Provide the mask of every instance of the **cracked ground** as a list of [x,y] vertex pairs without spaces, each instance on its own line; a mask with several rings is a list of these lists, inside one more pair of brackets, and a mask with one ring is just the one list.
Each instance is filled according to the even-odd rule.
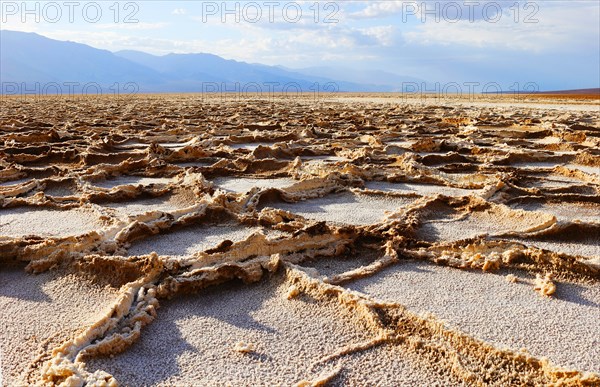
[[355,95],[328,97],[241,97],[186,95],[148,95],[129,98],[94,97],[4,98],[0,108],[0,373],[7,385],[457,385],[600,385],[600,106],[597,99],[492,97],[433,99]]

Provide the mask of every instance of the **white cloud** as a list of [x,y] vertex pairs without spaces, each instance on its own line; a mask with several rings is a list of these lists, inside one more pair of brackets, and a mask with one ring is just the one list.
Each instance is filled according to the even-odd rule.
[[139,22],[134,23],[115,23],[97,24],[93,24],[94,27],[99,29],[112,30],[118,29],[121,30],[155,30],[162,29],[168,26],[170,23],[162,22],[151,23]]
[[40,30],[41,24],[37,23],[33,20],[24,22],[14,19],[8,19],[4,22],[1,22],[1,29],[8,30],[26,32],[37,32]]
[[522,18],[516,22],[512,14],[505,14],[495,24],[484,20],[473,22],[467,20],[454,23],[445,22],[435,23],[424,23],[403,34],[404,39],[409,43],[425,45],[462,46],[480,48],[536,52],[555,52],[559,53],[569,51],[571,47],[578,46],[585,42],[592,44],[600,39],[597,32],[589,28],[589,22],[598,21],[599,17],[599,6],[590,7],[542,7],[535,16],[536,22],[526,23]]
[[[499,14],[515,7],[516,0],[480,0],[472,1],[460,0],[456,1],[440,0],[435,1],[423,0],[401,0],[385,1],[377,0],[375,1],[365,2],[365,7],[359,11],[348,14],[351,19],[377,19],[392,16],[398,16],[396,19],[404,23],[411,20],[416,20],[420,22],[434,22],[442,20],[468,20],[473,21],[485,19],[493,19]],[[525,3],[521,2],[518,6],[523,7],[527,4],[537,6],[536,2]]]
[[294,31],[287,31],[274,35],[258,29],[246,34],[242,38],[202,39],[169,39],[157,37],[152,38],[137,36],[133,30],[128,34],[118,31],[86,31],[58,30],[44,34],[51,38],[61,40],[72,40],[99,48],[114,51],[129,49],[137,50],[159,55],[170,53],[211,53],[229,59],[270,64],[280,64],[292,67],[310,66],[316,63],[332,61],[358,61],[375,59],[381,55],[380,48],[393,42],[393,26],[381,26],[361,29],[341,28],[333,28],[319,31],[310,29]]
[[173,15],[185,15],[187,14],[187,10],[184,8],[176,8],[170,13]]
[[391,46],[394,42],[394,34],[395,30],[394,26],[389,25],[387,26],[377,26],[368,28],[360,29],[361,33],[375,38],[380,46]]
[[374,18],[378,18],[387,16],[401,12],[404,3],[410,3],[412,2],[393,0],[395,1],[381,1],[365,2],[369,3],[366,7],[359,11],[351,13],[348,16],[355,19]]
[[484,23],[479,23],[475,24],[467,23],[448,24],[444,23],[433,23],[419,26],[417,30],[405,33],[404,37],[408,43],[427,45],[433,45],[437,44],[445,46],[459,45],[480,48],[487,48],[491,50],[500,48],[505,49],[511,49],[529,51],[538,51],[541,49],[540,42],[546,40],[550,34],[549,31],[538,31],[534,34],[521,30],[517,32],[514,26],[509,26],[496,24],[492,26]]

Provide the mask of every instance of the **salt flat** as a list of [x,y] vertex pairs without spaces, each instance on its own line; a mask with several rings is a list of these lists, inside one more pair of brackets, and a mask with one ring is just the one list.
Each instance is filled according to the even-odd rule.
[[514,101],[505,96],[479,96],[473,100],[456,97],[427,101],[415,96],[364,94],[333,95],[316,101],[311,95],[240,100],[189,94],[183,95],[139,95],[118,105],[109,97],[68,101],[52,97],[27,100],[6,98],[0,108],[0,312],[3,323],[0,340],[3,382],[12,385],[330,385],[600,385],[600,338],[597,327],[600,316],[600,182],[595,172],[600,168],[600,101],[556,96]]

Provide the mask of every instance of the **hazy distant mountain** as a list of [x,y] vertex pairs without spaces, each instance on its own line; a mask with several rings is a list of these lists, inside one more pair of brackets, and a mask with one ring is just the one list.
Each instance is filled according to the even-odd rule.
[[[121,87],[130,82],[135,83],[141,92],[193,92],[221,90],[239,90],[245,87],[253,91],[249,84],[258,84],[264,92],[272,88],[277,91],[289,85],[291,92],[299,87],[304,92],[314,91],[314,86],[317,82],[321,89],[330,83],[334,83],[339,91],[391,91],[394,87],[374,85],[357,81],[337,80],[331,77],[297,72],[280,67],[227,60],[212,54],[172,54],[157,56],[137,51],[122,51],[114,53],[74,42],[53,40],[37,34],[0,30],[0,79],[3,93],[13,92],[5,87],[9,83],[21,84],[26,82],[28,91],[37,83],[44,85],[53,82],[62,85],[66,82],[76,82],[82,85],[92,83],[100,85],[106,91],[117,83]],[[50,88],[48,93],[52,93],[54,89]]]
[[[215,55],[202,53],[198,54],[170,54],[162,56],[157,56],[137,51],[128,51],[118,51],[114,54],[152,69],[161,73],[173,75],[177,74],[179,78],[207,81],[240,82],[263,82],[273,80],[273,72],[268,67],[264,68],[246,63],[233,60],[227,60]],[[298,77],[281,76],[277,77],[281,80],[290,81],[298,80]]]
[[77,43],[53,40],[34,33],[28,33],[0,30],[0,78],[3,83],[12,82],[32,84],[36,82],[44,84],[51,82],[55,82],[61,85],[66,82],[91,83],[96,83],[103,87],[109,87],[115,83],[137,82],[151,88],[165,81],[160,74],[155,71],[117,56],[109,51],[96,49],[86,45]]
[[310,67],[301,69],[293,70],[299,73],[309,76],[316,76],[328,78],[334,78],[340,81],[354,82],[355,83],[377,85],[390,91],[402,91],[406,89],[406,83],[416,83],[420,86],[427,81],[422,79],[379,70],[361,70],[345,68],[321,67]]
[[224,83],[228,90],[235,89],[235,83],[240,83],[239,88],[246,86],[250,88],[250,84],[256,83],[266,92],[272,87],[275,91],[287,87],[291,90],[299,85],[302,90],[308,92],[314,89],[316,82],[321,88],[330,83],[335,83],[335,86],[344,91],[390,91],[391,87],[374,85],[366,83],[343,80],[339,80],[334,77],[323,76],[316,74],[305,74],[276,66],[268,66],[260,64],[253,64],[232,60],[227,60],[216,55],[203,53],[195,54],[170,54],[162,56],[157,56],[137,51],[126,50],[117,52],[115,54],[131,61],[152,69],[168,77],[175,77],[179,81],[185,81],[191,84],[201,81],[207,83],[213,82],[219,84]]

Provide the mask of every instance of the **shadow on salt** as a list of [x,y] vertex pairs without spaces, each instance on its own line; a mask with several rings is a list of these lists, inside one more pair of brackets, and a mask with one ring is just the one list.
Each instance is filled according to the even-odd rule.
[[108,179],[108,180],[92,182],[91,184],[94,186],[107,189],[111,189],[118,186],[124,185],[128,185],[139,186],[137,185],[147,186],[153,184],[168,184],[173,182],[173,179],[169,178],[159,177],[154,177],[134,176],[125,175],[114,178]]
[[490,209],[465,213],[458,212],[445,206],[439,208],[431,209],[429,214],[422,218],[422,223],[417,233],[418,238],[428,241],[455,241],[485,235],[500,235],[508,233],[519,233],[524,234],[548,228],[556,222],[553,215],[541,212],[514,210],[504,206],[495,206]]
[[103,206],[116,210],[117,214],[121,216],[135,216],[143,214],[147,212],[158,211],[169,213],[189,207],[197,203],[192,195],[178,194],[169,195],[144,199],[137,199],[128,201],[113,203],[104,203]]
[[[110,372],[124,385],[293,385],[314,375],[309,365],[345,346],[372,338],[369,332],[360,326],[335,302],[296,299],[288,300],[289,285],[278,275],[267,281],[249,285],[230,283],[208,289],[201,293],[161,303],[160,318],[144,329],[139,341],[123,353],[112,357],[90,359],[88,363],[91,370],[100,369]],[[233,350],[239,342],[254,346],[254,350],[246,354]],[[131,370],[146,369],[142,374]]]
[[39,360],[39,356],[49,347],[57,346],[81,331],[81,327],[93,324],[101,313],[109,309],[118,297],[118,290],[107,286],[103,286],[87,281],[76,275],[54,270],[35,275],[23,273],[22,269],[1,268],[0,273],[0,318],[2,322],[0,333],[0,341],[2,345],[2,361],[0,373],[4,373],[6,385],[11,386],[31,385],[22,378],[28,370],[29,366]]
[[525,201],[511,205],[512,208],[525,210],[528,211],[539,211],[551,214],[557,217],[558,221],[569,222],[578,221],[594,223],[600,223],[600,204],[590,203],[571,203],[544,202],[536,200],[531,200],[529,201]]
[[[209,225],[203,224],[199,224],[150,237],[133,243],[128,252],[129,255],[145,255],[155,251],[158,255],[178,256],[176,257],[188,256],[215,247],[225,240],[229,240],[235,243],[242,241],[249,237],[253,233],[261,231],[262,227],[247,227],[237,224],[215,224]],[[274,232],[264,232],[268,235],[280,235]]]

